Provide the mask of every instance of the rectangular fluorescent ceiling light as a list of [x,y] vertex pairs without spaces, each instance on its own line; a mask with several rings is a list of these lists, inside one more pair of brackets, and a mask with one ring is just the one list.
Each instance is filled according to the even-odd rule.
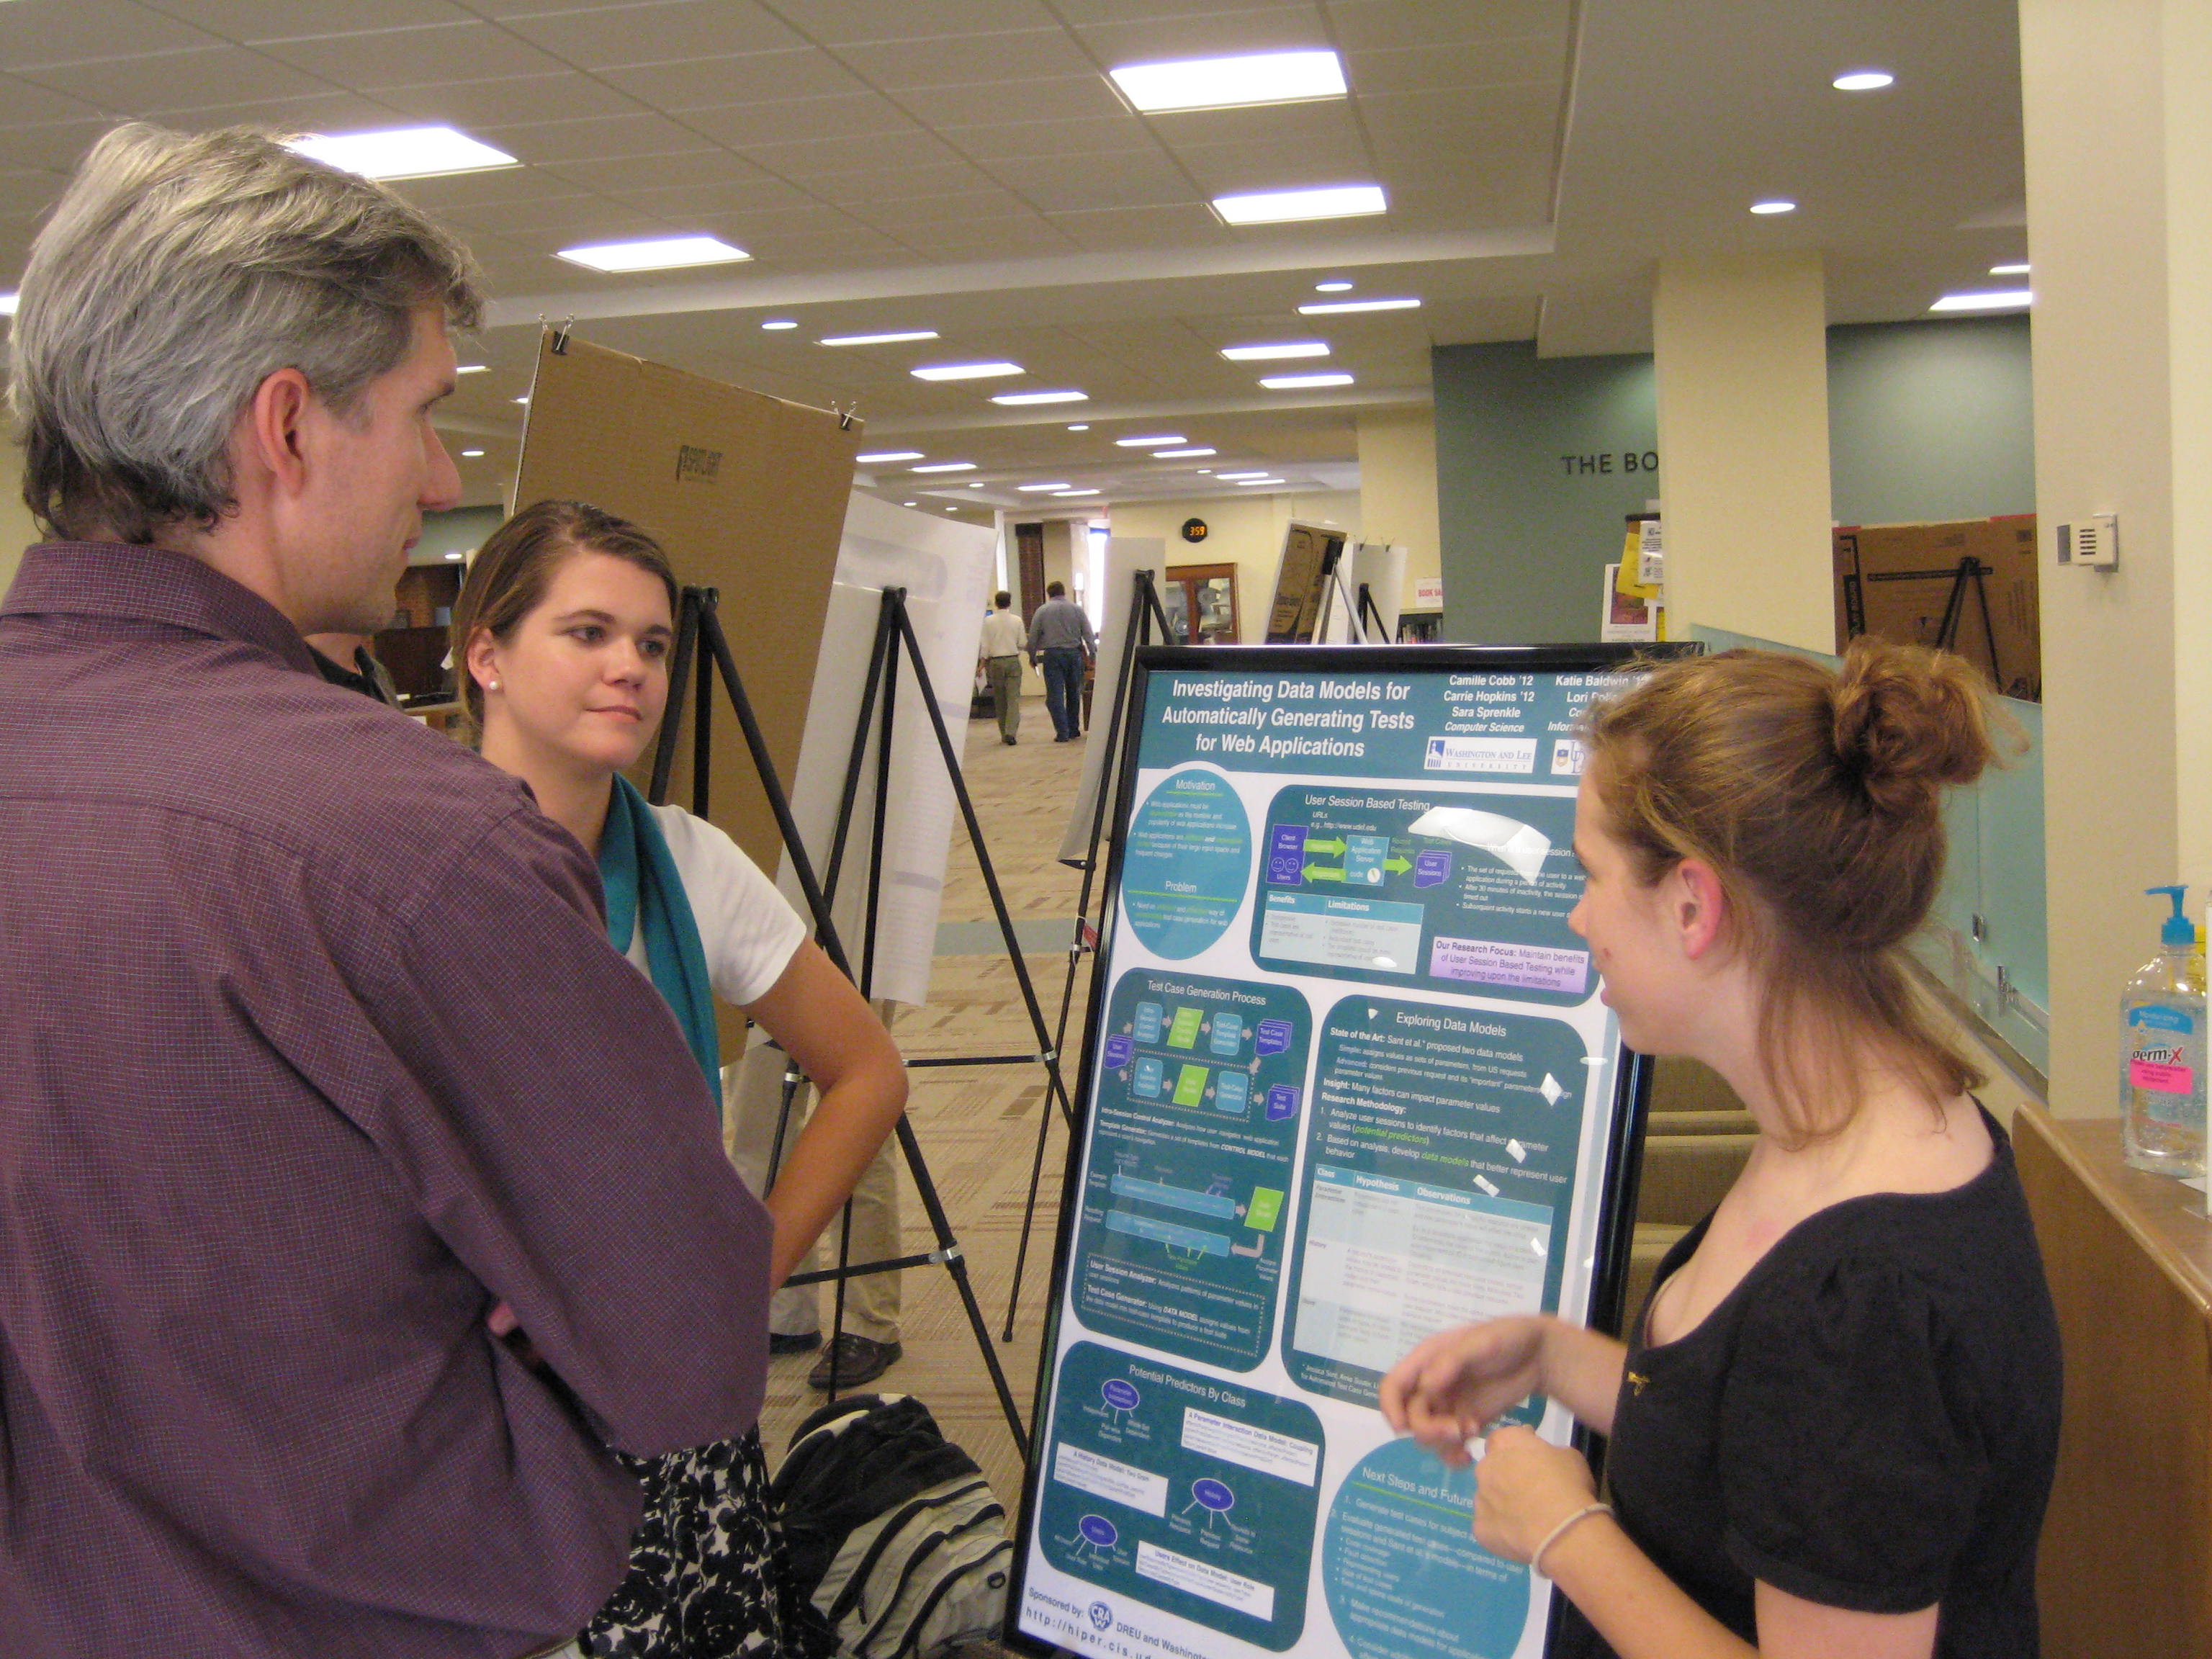
[[1009,362],[997,362],[936,365],[917,368],[910,371],[914,377],[929,381],[948,381],[1018,375],[1026,372],[1021,366]]
[[1072,489],[1054,492],[1054,498],[1062,498],[1091,496],[1102,493],[1098,489]]
[[975,471],[976,464],[965,462],[934,464],[909,469],[914,474],[938,474]]
[[1271,475],[1264,471],[1244,471],[1233,472],[1221,472],[1215,475],[1219,479],[1229,481],[1241,481],[1266,478]]
[[1325,342],[1314,341],[1236,346],[1223,349],[1218,355],[1231,362],[1285,360],[1323,357],[1330,355],[1330,345]]
[[1263,377],[1259,383],[1264,388],[1273,390],[1287,390],[1327,387],[1353,384],[1354,376],[1347,373],[1324,373]]
[[874,453],[857,455],[855,459],[857,464],[867,465],[887,464],[908,460],[917,460],[924,459],[924,452],[899,451]]
[[1150,435],[1126,438],[1115,441],[1117,447],[1153,448],[1183,445],[1188,441],[1182,434],[1153,434]]
[[1212,207],[1224,222],[1232,225],[1273,223],[1381,214],[1388,206],[1382,189],[1375,185],[1358,185],[1228,196],[1212,199]]
[[489,366],[484,364],[462,364],[457,366],[456,374],[465,375],[489,372]]
[[1217,453],[1216,448],[1209,447],[1187,447],[1183,448],[1157,450],[1152,453],[1152,459],[1183,459],[1208,457]]
[[1076,390],[1063,390],[1000,394],[994,395],[991,400],[995,404],[1010,406],[1061,404],[1088,400],[1087,393]]
[[1419,308],[1422,301],[1417,298],[1391,298],[1356,301],[1314,302],[1302,305],[1297,308],[1301,315],[1330,315]]
[[412,179],[456,174],[518,166],[516,158],[443,125],[334,135],[305,134],[287,145],[296,153],[346,172],[374,179]]
[[1337,53],[1328,50],[1311,50],[1127,65],[1111,70],[1109,76],[1133,107],[1141,112],[1218,108],[1346,96],[1347,87]]
[[603,272],[614,273],[690,267],[750,259],[750,253],[713,236],[694,235],[577,246],[559,251],[559,258]]
[[2032,304],[2032,289],[2021,289],[1972,293],[1955,293],[1943,295],[1929,308],[1932,312],[1962,312],[2025,308]]
[[1241,488],[1272,486],[1284,483],[1287,480],[1279,477],[1264,477],[1239,480],[1237,486]]
[[1016,486],[1018,491],[1025,493],[1056,493],[1074,488],[1069,480],[1025,484]]
[[933,340],[940,337],[936,331],[906,331],[824,337],[817,343],[828,347],[860,346]]
[[19,292],[10,292],[0,295],[0,315],[13,315],[16,313],[20,298]]

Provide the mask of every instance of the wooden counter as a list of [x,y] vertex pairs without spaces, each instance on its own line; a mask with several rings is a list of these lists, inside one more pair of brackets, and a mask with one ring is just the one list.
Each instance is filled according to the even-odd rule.
[[2034,1105],[2021,1108],[2013,1123],[2020,1171],[2036,1224],[2064,1345],[2065,1398],[2059,1468],[2038,1564],[2045,1659],[2197,1659],[2212,1653],[2212,1231],[2201,1192],[2124,1165],[2118,1120],[2056,1120]]

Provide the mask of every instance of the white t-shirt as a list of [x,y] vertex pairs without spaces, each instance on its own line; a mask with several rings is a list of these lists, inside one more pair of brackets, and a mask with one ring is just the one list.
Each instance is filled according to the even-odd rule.
[[982,622],[981,636],[981,654],[986,658],[1018,654],[1027,644],[1025,624],[1018,615],[1009,609],[994,611]]
[[[681,878],[698,928],[714,989],[722,1000],[741,1006],[753,1002],[773,988],[810,932],[791,905],[725,831],[674,805],[652,807]],[[626,957],[641,971],[647,971],[642,928],[635,929]]]

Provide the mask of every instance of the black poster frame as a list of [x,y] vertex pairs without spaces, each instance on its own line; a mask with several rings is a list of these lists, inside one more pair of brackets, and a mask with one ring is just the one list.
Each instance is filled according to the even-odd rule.
[[[1403,645],[1152,646],[1135,656],[1115,791],[1115,811],[1104,875],[1103,923],[1093,957],[1074,1098],[1074,1128],[1069,1139],[1030,1424],[1031,1444],[1018,1513],[1003,1643],[1007,1652],[1042,1659],[1072,1651],[1018,1629],[1027,1569],[1044,1482],[1049,1478],[1045,1434],[1080,1204],[1078,1200],[1098,1076],[1101,1033],[1121,920],[1120,902],[1128,823],[1135,801],[1151,677],[1178,670],[1217,674],[1247,672],[1604,672],[1698,653],[1703,647],[1682,642],[1515,646]],[[1653,1071],[1650,1058],[1620,1046],[1600,1194],[1589,1306],[1592,1327],[1618,1334],[1632,1249],[1637,1191]],[[1603,1442],[1577,1425],[1572,1442],[1602,1468]],[[1545,1650],[1555,1644],[1565,1599],[1553,1596]]]

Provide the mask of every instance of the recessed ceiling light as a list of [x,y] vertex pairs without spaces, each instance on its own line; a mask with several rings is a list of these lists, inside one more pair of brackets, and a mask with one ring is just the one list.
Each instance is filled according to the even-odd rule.
[[2025,308],[2032,305],[2032,289],[1946,294],[1929,307],[1931,312],[1958,312]]
[[1345,301],[1312,302],[1297,307],[1299,313],[1304,315],[1333,315],[1419,308],[1422,302],[1419,298],[1391,298]]
[[1887,71],[1873,68],[1846,72],[1835,77],[1832,83],[1836,89],[1850,92],[1871,91],[1888,87],[1893,83],[1894,76]]
[[911,508],[916,507],[918,503],[913,501],[908,501],[902,503],[903,507]]
[[1199,468],[1194,471],[1200,475],[1211,475],[1214,470],[1207,468]]
[[972,471],[976,470],[976,464],[964,462],[933,464],[928,465],[915,467],[909,470],[915,474],[939,474]]
[[1053,493],[1074,488],[1071,481],[1055,481],[1025,484],[1016,486],[1018,491],[1025,493]]
[[895,451],[872,453],[858,455],[854,458],[856,464],[867,465],[886,464],[925,459],[925,452]]
[[482,458],[487,453],[482,448],[472,448],[459,451],[461,457],[465,459]]
[[517,396],[513,401],[519,405],[528,405],[532,400],[528,395]]
[[1151,457],[1155,459],[1200,458],[1217,454],[1217,450],[1211,447],[1190,447],[1185,448],[1155,450]]
[[1264,471],[1244,471],[1233,472],[1224,471],[1214,475],[1220,479],[1226,481],[1239,481],[1264,478],[1271,476]]
[[1350,281],[1340,280],[1321,282],[1315,285],[1315,291],[1322,293],[1339,293],[1351,291],[1356,285]]
[[2032,267],[2027,263],[1997,264],[1990,268],[1990,274],[1999,276],[2027,276]]
[[973,489],[985,488],[983,481],[972,481],[967,483],[966,487]]
[[1222,349],[1219,356],[1232,362],[1299,359],[1328,356],[1331,349],[1327,342],[1310,341],[1236,346]]
[[305,134],[288,144],[295,152],[347,172],[377,179],[415,179],[489,170],[520,165],[514,157],[444,125],[333,135]]
[[1054,498],[1063,498],[1092,496],[1102,493],[1099,489],[1073,489],[1054,492]]
[[1287,481],[1282,477],[1264,477],[1243,480],[1239,483],[1237,487],[1243,488],[1272,486],[1284,483]]
[[1790,213],[1796,210],[1797,205],[1794,201],[1780,198],[1773,198],[1753,203],[1749,209],[1750,213],[1759,216],[1772,216]]
[[617,273],[684,268],[749,260],[751,257],[746,251],[712,236],[691,235],[583,246],[558,251],[557,258],[602,272]]
[[1337,54],[1332,51],[1310,50],[1127,65],[1109,70],[1109,77],[1133,108],[1141,112],[1218,108],[1346,96],[1347,87]]
[[1072,432],[1081,432],[1090,430],[1089,423],[1074,423],[1069,425],[1066,429]]
[[995,362],[932,365],[915,368],[910,371],[914,377],[929,381],[945,381],[1018,375],[1025,372],[1020,365],[1003,361]]
[[444,559],[450,562],[460,562],[465,556],[463,552],[459,550],[449,550],[443,555]]
[[1380,214],[1387,210],[1387,201],[1381,187],[1372,185],[1357,185],[1225,196],[1212,199],[1212,207],[1224,222],[1232,225],[1273,223]]
[[1346,373],[1324,373],[1263,377],[1259,383],[1264,388],[1273,390],[1288,390],[1326,387],[1352,384],[1355,377]]
[[20,295],[16,292],[0,294],[0,315],[13,315],[16,313],[20,300]]
[[824,337],[817,343],[827,347],[860,346],[930,340],[940,337],[936,331],[905,331]]
[[999,404],[1011,406],[1059,404],[1088,400],[1087,393],[1076,390],[1022,392],[994,395],[990,401]]
[[1115,441],[1117,447],[1150,448],[1179,446],[1188,441],[1182,434],[1152,434],[1141,436],[1129,437]]
[[462,364],[457,366],[456,374],[465,375],[489,372],[489,366],[483,364]]

